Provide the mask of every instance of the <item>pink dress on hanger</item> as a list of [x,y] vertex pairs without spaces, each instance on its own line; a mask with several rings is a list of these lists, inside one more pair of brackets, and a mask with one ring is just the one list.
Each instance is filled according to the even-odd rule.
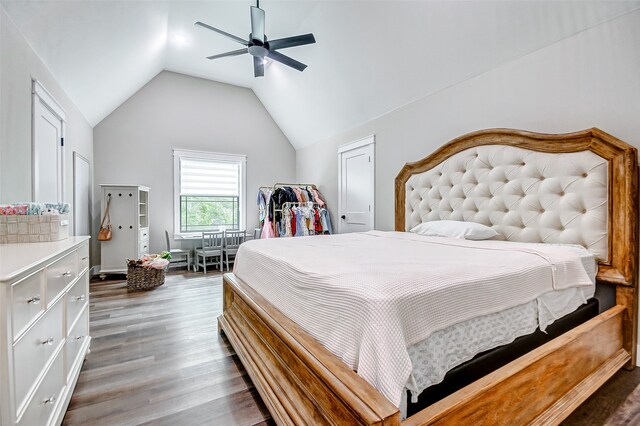
[[264,222],[260,237],[262,239],[270,238],[274,238],[275,236],[273,229],[272,224],[269,218],[269,215],[267,214],[264,220]]

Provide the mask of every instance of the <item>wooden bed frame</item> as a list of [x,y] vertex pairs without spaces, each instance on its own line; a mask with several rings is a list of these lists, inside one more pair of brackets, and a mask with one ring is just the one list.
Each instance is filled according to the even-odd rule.
[[401,422],[399,410],[374,388],[298,326],[270,304],[247,283],[230,274],[224,276],[224,312],[219,318],[219,330],[227,336],[276,422],[281,425],[358,424],[370,425],[501,424],[558,424],[621,367],[634,368],[636,357],[637,323],[638,212],[638,170],[636,149],[596,128],[570,134],[550,135],[505,129],[494,129],[475,132],[453,140],[422,160],[404,166],[396,179],[396,230],[405,231],[405,183],[411,175],[428,170],[454,154],[471,147],[483,145],[509,145],[542,152],[560,153],[590,150],[609,162],[609,262],[599,264],[597,283],[616,287],[616,305],[601,314]]

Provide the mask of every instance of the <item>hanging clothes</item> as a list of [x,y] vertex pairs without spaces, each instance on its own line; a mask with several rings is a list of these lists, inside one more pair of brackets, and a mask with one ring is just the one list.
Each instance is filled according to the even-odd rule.
[[296,234],[297,226],[295,210],[291,209],[289,211],[291,223],[291,236],[295,236]]
[[295,236],[301,236],[308,235],[308,230],[305,223],[304,222],[304,212],[302,208],[297,207],[293,209],[295,210],[294,211],[296,223],[296,231],[294,235]]
[[265,205],[267,212],[264,219],[265,227],[269,227],[273,231],[264,230],[260,233],[262,238],[279,237],[291,237],[328,234],[332,234],[330,215],[322,195],[314,186],[304,186],[286,185],[277,187],[269,192],[263,192],[257,196],[257,202],[260,206]]
[[266,215],[260,236],[261,239],[269,238],[273,238],[276,236],[274,232],[272,223],[269,219],[268,215]]
[[318,209],[314,209],[314,219],[315,225],[314,229],[316,234],[321,234],[323,233],[322,222],[321,224],[320,214]]
[[311,191],[307,189],[304,190],[307,195],[307,197],[311,202],[315,202],[315,200]]
[[332,234],[331,222],[330,215],[327,209],[323,208],[321,209],[320,210],[320,214],[322,223],[323,233],[326,234]]
[[303,202],[302,198],[301,197],[301,189],[297,187],[291,187],[291,188],[294,192],[296,196],[298,202]]
[[311,186],[311,191],[313,194],[315,201],[320,207],[324,207],[325,206],[325,202],[323,201],[323,197],[318,190],[312,187]]

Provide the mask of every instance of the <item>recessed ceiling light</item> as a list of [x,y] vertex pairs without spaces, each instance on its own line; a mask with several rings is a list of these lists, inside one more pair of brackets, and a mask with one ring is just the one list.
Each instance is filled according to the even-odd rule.
[[187,38],[183,35],[179,34],[172,36],[173,41],[177,44],[182,45],[186,45],[187,43]]

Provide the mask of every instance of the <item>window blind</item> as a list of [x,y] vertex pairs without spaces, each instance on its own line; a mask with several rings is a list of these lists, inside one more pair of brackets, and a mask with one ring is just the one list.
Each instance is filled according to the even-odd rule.
[[240,165],[236,163],[208,160],[180,158],[180,195],[221,196],[240,196]]

